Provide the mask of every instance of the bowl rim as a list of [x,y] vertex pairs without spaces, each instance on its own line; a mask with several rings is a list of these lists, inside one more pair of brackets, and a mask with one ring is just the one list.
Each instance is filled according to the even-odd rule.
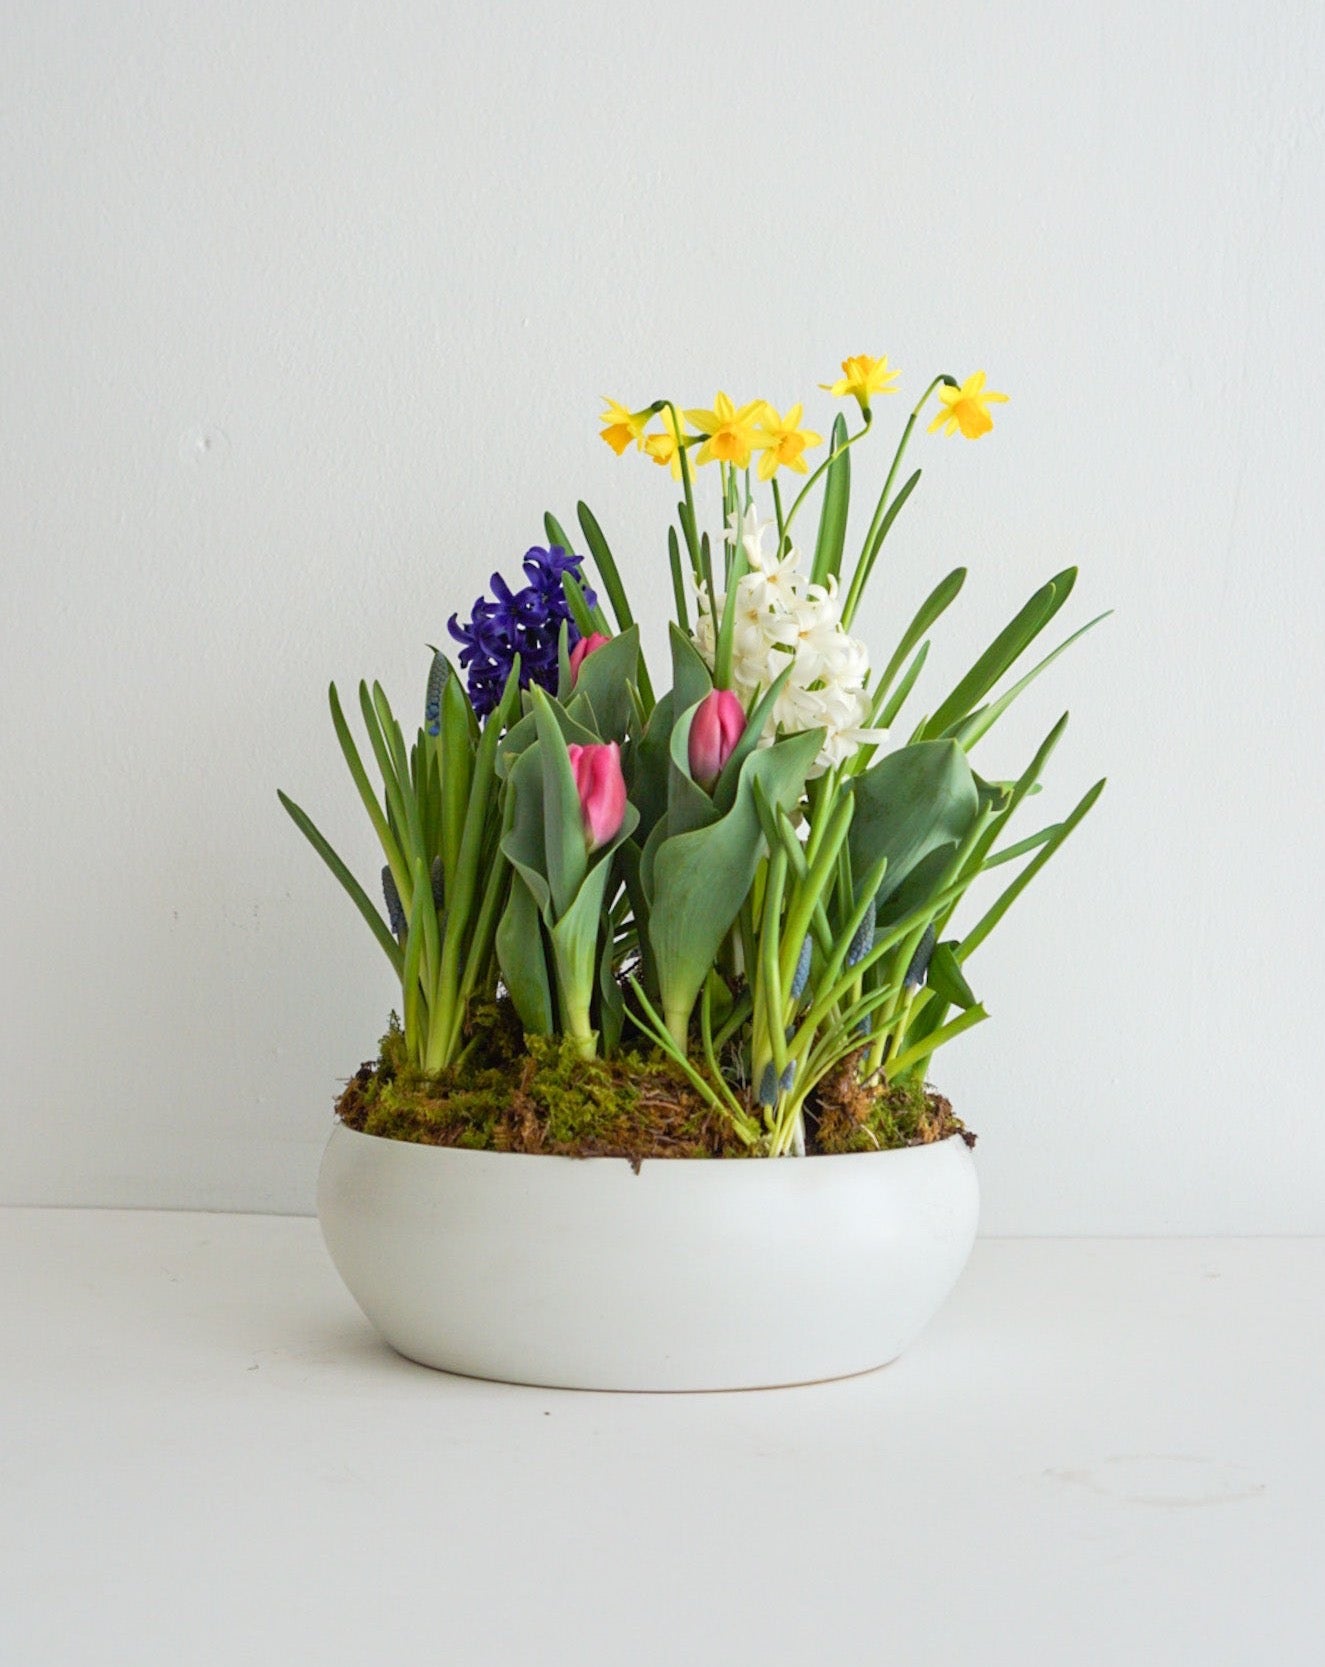
[[[515,1159],[525,1164],[554,1164],[588,1170],[625,1167],[638,1175],[646,1166],[651,1174],[737,1171],[747,1173],[765,1170],[785,1177],[780,1161],[766,1156],[736,1157],[647,1157],[637,1161],[621,1155],[575,1155],[556,1153],[505,1152],[399,1139],[356,1129],[336,1118],[327,1143],[341,1135],[350,1136],[369,1147],[407,1149],[432,1155],[420,1161],[459,1159],[488,1166],[497,1163],[510,1166]],[[823,1173],[825,1167],[883,1160],[924,1160],[924,1156],[961,1147],[969,1156],[972,1149],[959,1132],[935,1141],[865,1152],[808,1155],[807,1159],[792,1159],[798,1163],[809,1162],[816,1173]]]

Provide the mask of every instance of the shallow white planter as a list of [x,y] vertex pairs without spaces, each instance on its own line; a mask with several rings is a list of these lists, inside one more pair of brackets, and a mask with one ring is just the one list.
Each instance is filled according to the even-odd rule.
[[625,1390],[712,1390],[783,1385],[854,1374],[890,1362],[914,1339],[950,1292],[967,1260],[977,1226],[978,1190],[972,1157],[960,1138],[892,1152],[796,1159],[645,1160],[637,1174],[623,1158],[578,1159],[440,1148],[370,1136],[337,1124],[326,1150],[319,1181],[318,1213],[331,1257],[358,1304],[390,1345],[421,1364],[484,1378],[559,1387]]

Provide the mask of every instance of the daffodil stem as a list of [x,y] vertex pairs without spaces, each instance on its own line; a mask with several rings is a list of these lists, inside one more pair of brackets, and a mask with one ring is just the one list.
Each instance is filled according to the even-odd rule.
[[692,478],[685,443],[680,440],[681,428],[679,415],[674,404],[670,400],[662,402],[671,413],[674,434],[678,437],[678,449],[685,505],[688,513],[683,519],[682,529],[685,537],[693,571],[698,572],[700,567],[699,552],[696,536],[696,520]]
[[771,481],[772,494],[774,504],[778,541],[778,555],[780,560],[784,553],[785,533],[785,523],[780,491],[775,475]]
[[862,428],[854,435],[850,435],[836,451],[830,450],[829,455],[815,468],[794,500],[791,508],[787,515],[783,532],[783,537],[789,537],[792,524],[806,496],[831,465],[834,459],[861,439],[869,432],[872,419],[867,412]]
[[942,384],[957,385],[952,377],[944,373],[936,377],[929,385],[907,420],[870,524],[842,611],[843,628],[849,628],[874,562],[894,482],[911,435],[922,411],[936,388]]

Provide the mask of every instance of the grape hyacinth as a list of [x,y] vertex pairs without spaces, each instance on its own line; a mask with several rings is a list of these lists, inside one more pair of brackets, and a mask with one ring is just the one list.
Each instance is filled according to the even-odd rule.
[[[558,643],[562,623],[568,625],[568,646],[573,648],[581,636],[570,615],[562,585],[563,573],[582,583],[581,558],[557,546],[546,549],[535,546],[526,552],[522,564],[528,583],[514,592],[499,572],[491,576],[492,601],[485,596],[476,599],[470,621],[462,626],[454,614],[447,625],[451,635],[462,645],[458,660],[465,671],[468,692],[476,714],[485,718],[498,704],[516,654],[520,657],[520,687],[527,688],[532,683],[554,692],[558,681]],[[598,600],[592,590],[584,586],[586,606],[593,608]]]

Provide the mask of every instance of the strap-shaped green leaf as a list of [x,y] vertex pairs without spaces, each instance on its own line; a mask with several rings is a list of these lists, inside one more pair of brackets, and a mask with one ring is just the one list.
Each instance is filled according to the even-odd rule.
[[968,752],[1035,679],[1077,640],[1110,615],[1111,609],[1091,620],[1069,636],[998,699],[979,709],[953,728],[953,735]]
[[916,646],[957,597],[963,587],[967,573],[966,567],[958,567],[948,574],[938,583],[921,604],[884,670],[876,687],[876,698],[879,691],[885,692],[890,688],[898,671]]
[[945,735],[951,726],[966,718],[1062,607],[1075,584],[1077,569],[1073,567],[1063,571],[1035,592],[1014,618],[993,641],[925,723],[922,739],[934,739]]
[[1059,824],[1056,832],[1044,845],[1039,852],[1004,890],[985,914],[961,941],[959,955],[964,962],[993,930],[1019,895],[1062,845],[1093,807],[1104,790],[1107,781],[1102,779],[1091,788],[1068,816]]
[[624,632],[633,622],[633,617],[614,557],[598,522],[586,503],[580,501],[577,505],[577,514],[584,537],[614,614],[618,629]]
[[963,974],[955,952],[957,945],[952,941],[944,941],[936,946],[929,963],[927,978],[928,985],[944,1002],[966,1009],[976,1005],[976,999]]
[[379,912],[358,882],[306,813],[283,792],[278,789],[278,798],[295,823],[344,889],[369,926],[390,961],[397,976],[401,976],[403,969],[403,952]]
[[826,586],[829,576],[840,576],[850,501],[850,449],[846,446],[847,430],[844,418],[839,414],[834,421],[830,438],[830,462],[825,476],[824,495],[812,567],[812,582]]

